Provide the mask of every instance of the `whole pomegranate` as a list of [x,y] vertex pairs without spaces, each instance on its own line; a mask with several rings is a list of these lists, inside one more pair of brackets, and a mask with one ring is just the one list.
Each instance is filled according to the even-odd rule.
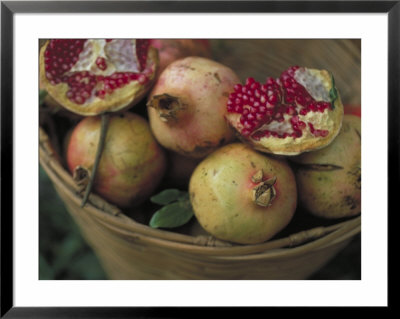
[[205,230],[217,238],[237,243],[250,244],[263,242],[271,238],[287,226],[295,213],[297,202],[297,192],[295,178],[291,168],[284,159],[278,159],[256,151],[244,143],[232,143],[218,149],[203,160],[194,171],[190,180],[189,188],[190,198],[194,213],[198,221]]
[[295,171],[299,191],[299,203],[308,211],[312,214],[321,217],[330,219],[337,218],[342,218],[357,215],[361,212],[361,120],[358,116],[352,115],[344,115],[342,128],[339,134],[329,146],[318,151],[302,154],[292,159],[297,163]]
[[230,94],[227,106],[228,113],[227,118],[231,125],[237,130],[242,141],[251,145],[259,151],[283,155],[296,155],[303,152],[315,150],[328,145],[336,136],[340,130],[343,114],[343,106],[332,75],[327,71],[294,66],[285,71],[276,79],[269,77],[263,85],[249,77],[244,85],[238,83]]
[[148,114],[151,127],[154,134],[159,143],[167,149],[188,157],[203,158],[220,146],[234,140],[235,136],[233,129],[229,126],[225,119],[228,96],[239,79],[233,70],[215,61],[200,57],[188,57],[174,62],[167,67],[158,79],[148,98]]
[[40,86],[50,94],[48,100],[53,100],[70,111],[82,115],[96,115],[106,112],[121,111],[137,103],[147,93],[154,81],[158,63],[158,54],[156,49],[150,46],[149,40],[138,39],[50,39],[40,48]]
[[[118,206],[123,207],[136,206],[149,197],[159,184],[164,175],[166,167],[166,157],[163,150],[154,139],[147,121],[134,113],[127,112],[110,116],[109,123],[106,134],[104,147],[94,181],[93,190],[105,199]],[[67,164],[71,173],[75,175],[85,173],[90,175],[93,166],[100,133],[101,116],[85,117],[73,130],[69,139],[67,150]]]
[[173,62],[179,59],[190,56],[198,56],[202,57],[211,58],[211,45],[207,39],[151,39],[150,44],[158,50],[159,56],[159,67],[157,73],[157,78],[167,66]]

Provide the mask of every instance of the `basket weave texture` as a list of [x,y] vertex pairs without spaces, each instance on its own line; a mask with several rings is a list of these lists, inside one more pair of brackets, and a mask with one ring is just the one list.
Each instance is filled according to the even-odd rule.
[[[151,228],[129,216],[118,208],[108,203],[95,194],[91,194],[85,207],[81,208],[82,197],[77,186],[69,173],[64,167],[54,144],[54,137],[40,126],[39,155],[40,163],[48,175],[70,214],[74,218],[87,242],[98,256],[107,274],[110,279],[248,279],[305,279],[323,266],[349,243],[353,237],[361,232],[361,216],[339,222],[320,225],[313,225],[257,245],[235,245],[220,241],[204,233],[189,234]],[[267,76],[278,76],[281,71],[292,65],[298,65],[329,70],[334,74],[336,83],[344,103],[359,104],[361,99],[360,84],[360,40],[256,40],[212,40],[214,58],[235,70],[241,79],[251,76],[260,81],[264,81]]]

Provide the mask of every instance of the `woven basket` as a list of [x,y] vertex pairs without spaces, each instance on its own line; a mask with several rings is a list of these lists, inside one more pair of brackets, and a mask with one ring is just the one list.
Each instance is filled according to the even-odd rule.
[[[41,165],[48,175],[70,214],[79,226],[83,236],[99,258],[107,274],[110,279],[266,279],[305,279],[322,267],[351,241],[353,237],[361,232],[361,217],[335,221],[322,221],[311,217],[302,211],[297,212],[294,219],[286,229],[271,240],[258,245],[236,245],[220,241],[201,231],[196,221],[177,231],[153,229],[146,225],[143,217],[152,214],[142,207],[140,211],[126,212],[108,203],[95,194],[91,194],[85,207],[81,208],[82,197],[70,174],[64,167],[57,143],[63,138],[55,135],[53,131],[41,126],[39,130],[40,134],[39,152]],[[360,42],[356,40],[212,40],[215,59],[233,68],[242,79],[250,76],[264,82],[266,75],[278,76],[281,71],[292,65],[299,65],[327,69],[333,72],[336,82],[344,103],[360,104]]]

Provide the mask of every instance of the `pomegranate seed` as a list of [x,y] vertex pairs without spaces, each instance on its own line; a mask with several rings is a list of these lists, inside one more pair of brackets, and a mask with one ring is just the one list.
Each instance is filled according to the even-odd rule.
[[296,110],[293,106],[289,106],[288,108],[287,106],[286,113],[290,115],[294,115],[297,114]]
[[[236,84],[227,104],[228,111],[241,114],[240,121],[243,126],[242,134],[248,136],[248,131],[268,124],[273,121],[278,122],[290,121],[293,131],[287,132],[282,132],[262,131],[253,132],[252,139],[259,139],[265,135],[283,138],[292,137],[296,138],[302,136],[303,130],[307,128],[307,123],[299,119],[298,114],[304,116],[309,112],[324,112],[324,110],[331,107],[330,103],[324,101],[320,102],[314,100],[308,92],[294,77],[299,67],[295,66],[283,72],[280,77],[275,79],[271,77],[267,78],[264,84],[261,84],[250,77],[245,81],[245,85],[240,84]],[[310,126],[310,131],[316,136],[325,136],[329,134],[327,130],[317,130]],[[291,116],[289,121],[284,113]]]
[[103,70],[107,69],[107,65],[106,60],[102,57],[98,57],[96,60],[96,65],[97,65],[99,69]]
[[250,135],[252,131],[253,130],[248,129],[244,128],[246,129],[241,130],[241,134],[246,137]]
[[305,109],[301,109],[299,113],[304,116],[305,115],[309,112]]
[[328,136],[329,132],[328,130],[320,130],[320,134],[323,138],[324,137]]
[[301,121],[300,122],[299,120],[298,125],[301,130],[303,130],[307,127],[306,126],[305,122]]
[[148,78],[144,75],[140,74],[142,75],[139,75],[138,82],[143,85],[144,84],[148,81]]
[[278,99],[276,95],[275,94],[271,94],[268,98],[268,101],[272,104],[276,104]]
[[260,121],[264,118],[264,114],[260,113],[258,113],[256,114],[256,118],[259,122]]
[[246,82],[246,86],[249,86],[255,82],[255,79],[251,77],[247,78]]
[[314,133],[315,130],[313,124],[312,123],[308,123],[311,133]]
[[84,99],[80,96],[76,96],[74,100],[75,103],[79,104],[83,104],[84,103]]
[[82,96],[84,99],[88,99],[90,96],[90,92],[86,91],[83,91]]
[[297,137],[301,137],[302,135],[302,131],[296,130],[296,131],[292,133],[292,137],[297,138]]
[[242,113],[243,109],[240,105],[236,105],[234,109],[236,113]]
[[307,106],[309,110],[315,112],[317,109],[316,105],[312,103],[309,103],[311,104],[307,104],[309,105]]

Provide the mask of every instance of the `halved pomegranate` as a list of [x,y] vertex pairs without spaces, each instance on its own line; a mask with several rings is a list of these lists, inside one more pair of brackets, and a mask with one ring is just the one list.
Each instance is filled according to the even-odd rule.
[[83,115],[95,115],[103,113],[124,110],[138,102],[149,90],[155,77],[158,65],[158,53],[156,49],[149,46],[149,40],[141,39],[50,39],[40,49],[40,84],[56,102],[72,112]]
[[327,71],[294,66],[283,72],[279,78],[269,77],[263,85],[252,78],[247,79],[245,85],[237,84],[231,93],[227,105],[228,113],[226,117],[229,123],[237,130],[239,138],[244,142],[250,144],[256,149],[263,152],[284,155],[294,155],[321,148],[328,145],[337,135],[341,127],[343,115],[343,107],[338,90],[336,89],[333,76]]

